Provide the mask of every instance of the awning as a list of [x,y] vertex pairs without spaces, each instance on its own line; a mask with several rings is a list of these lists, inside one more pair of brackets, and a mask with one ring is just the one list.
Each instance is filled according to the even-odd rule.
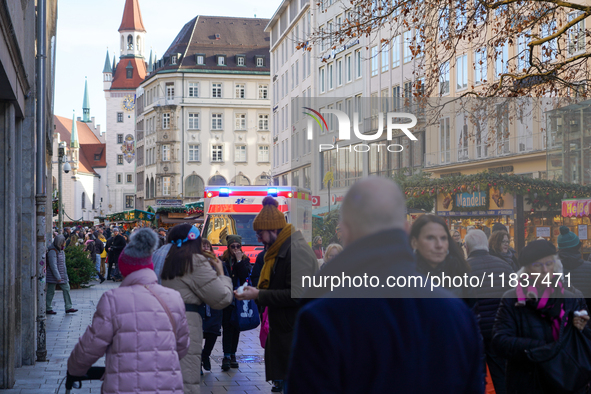
[[591,199],[570,199],[566,200],[562,200],[562,217],[580,217],[589,216],[591,208]]

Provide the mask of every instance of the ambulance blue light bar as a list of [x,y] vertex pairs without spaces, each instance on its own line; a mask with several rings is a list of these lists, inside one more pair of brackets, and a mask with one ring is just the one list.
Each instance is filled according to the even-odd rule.
[[277,188],[269,188],[268,191],[268,195],[273,197],[277,197],[278,192]]
[[222,197],[228,197],[230,193],[230,189],[228,188],[223,187],[219,189],[219,196]]

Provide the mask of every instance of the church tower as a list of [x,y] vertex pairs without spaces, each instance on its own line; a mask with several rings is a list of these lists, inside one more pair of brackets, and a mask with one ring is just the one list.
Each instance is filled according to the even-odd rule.
[[103,86],[107,106],[107,125],[106,140],[108,200],[106,213],[112,213],[135,209],[135,157],[136,153],[135,140],[135,98],[136,90],[147,75],[147,65],[145,59],[145,40],[146,30],[143,23],[139,4],[139,0],[125,0],[122,19],[119,29],[120,52],[118,63],[113,53],[112,65],[107,51],[103,72]]

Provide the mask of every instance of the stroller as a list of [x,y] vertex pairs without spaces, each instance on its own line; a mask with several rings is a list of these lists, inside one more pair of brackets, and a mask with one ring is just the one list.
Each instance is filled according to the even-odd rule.
[[[68,373],[66,377],[66,382],[65,386],[66,390],[66,394],[70,394],[73,388],[77,389],[82,388],[82,381],[97,380],[101,379],[105,371],[105,367],[91,367],[84,376],[73,376]],[[61,387],[61,383],[57,390],[55,394],[59,394],[59,390]]]

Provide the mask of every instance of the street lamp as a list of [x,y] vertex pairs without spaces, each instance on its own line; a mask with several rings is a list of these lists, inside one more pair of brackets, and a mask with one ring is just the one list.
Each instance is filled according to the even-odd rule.
[[[58,220],[59,234],[63,233],[63,217],[62,194],[62,167],[65,155],[66,142],[62,141],[59,146],[58,151]],[[63,169],[67,174],[71,169],[69,163],[66,161],[65,166],[64,164]]]

